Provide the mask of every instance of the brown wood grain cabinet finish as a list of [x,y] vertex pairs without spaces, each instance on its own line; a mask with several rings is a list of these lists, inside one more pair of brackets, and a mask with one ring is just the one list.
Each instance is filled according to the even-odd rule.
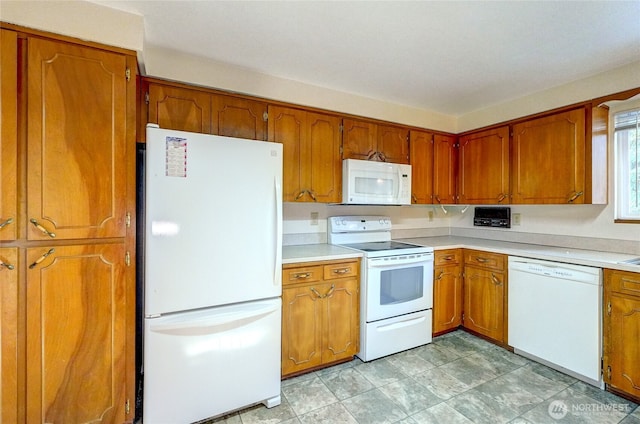
[[431,204],[433,200],[434,150],[434,136],[430,132],[410,130],[410,163],[412,167],[412,198],[411,200],[413,204]]
[[457,201],[457,169],[458,153],[456,136],[434,135],[433,172],[433,204],[455,204]]
[[611,388],[633,398],[636,402],[640,402],[640,338],[640,273],[604,269],[604,349],[603,374],[605,383]]
[[382,161],[396,163],[409,164],[410,160],[409,155],[409,131],[407,128],[387,125],[378,125],[377,132],[377,149],[379,157]]
[[460,326],[462,321],[463,293],[462,264],[462,249],[446,249],[448,250],[436,251],[434,256],[433,317],[433,334],[440,334],[447,331],[452,330]]
[[483,335],[501,344],[506,344],[506,311],[507,289],[506,256],[500,254],[464,249],[464,316],[463,323],[464,327]]
[[504,126],[497,128],[466,135],[459,138],[458,167],[458,202],[462,204],[505,204],[509,203],[510,186],[509,181],[509,161],[510,147],[509,126]]
[[268,141],[283,143],[283,201],[288,202],[300,201],[305,202],[314,202],[337,203],[341,201],[342,180],[342,166],[340,158],[340,119],[336,117],[297,109],[274,106],[269,106]]
[[0,240],[14,240],[18,237],[17,228],[17,139],[18,135],[17,128],[17,71],[17,37],[15,32],[6,30],[0,30],[0,89],[1,93],[0,116],[0,136],[2,141],[0,145],[0,200]]
[[212,95],[212,133],[223,136],[257,140],[266,140],[267,136],[267,121],[264,116],[267,112],[267,104],[262,102],[222,95]]
[[149,100],[148,111],[148,122],[158,124],[160,128],[193,132],[211,134],[211,94],[195,90],[152,83],[148,89]]
[[398,126],[378,124],[371,122],[344,118],[343,122],[342,147],[343,145],[342,158],[347,159],[372,160],[396,163],[409,163],[409,132],[408,128]]
[[359,351],[359,260],[342,260],[302,264],[283,265],[282,359],[282,376],[287,377],[316,369],[350,359]]
[[519,123],[513,126],[513,139],[511,164],[512,204],[565,204],[569,203],[580,204],[585,202],[585,108],[577,109]]
[[136,62],[134,52],[115,50],[21,29],[16,31],[2,30],[0,58],[2,63],[0,177],[2,185],[0,219],[14,215],[12,223],[1,228],[2,245],[0,249],[1,385],[0,421],[10,423],[75,423],[86,422],[119,423],[132,422],[135,411],[135,204]]

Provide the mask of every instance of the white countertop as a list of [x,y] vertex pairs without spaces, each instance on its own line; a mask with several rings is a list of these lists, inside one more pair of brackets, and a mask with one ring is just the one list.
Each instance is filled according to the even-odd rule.
[[[407,238],[397,240],[419,245],[430,246],[437,250],[456,248],[468,248],[509,255],[596,267],[622,270],[634,272],[640,272],[640,265],[626,264],[620,262],[638,257],[638,255],[597,251],[584,249],[565,248],[553,246],[508,242],[484,239],[452,236],[437,236],[433,237]],[[283,264],[354,258],[363,257],[361,252],[338,246],[326,244],[311,244],[309,245],[291,245],[283,247]]]
[[351,249],[328,244],[310,244],[308,245],[297,245],[283,246],[282,252],[283,258],[283,264],[297,263],[330,260],[346,259],[355,258],[359,258],[363,256],[361,252]]

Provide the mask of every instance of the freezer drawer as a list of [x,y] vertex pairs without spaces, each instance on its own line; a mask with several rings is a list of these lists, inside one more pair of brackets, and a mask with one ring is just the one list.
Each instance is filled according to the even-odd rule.
[[174,314],[145,320],[143,420],[145,424],[194,422],[261,402],[269,407],[279,405],[280,399],[281,298],[272,299]]

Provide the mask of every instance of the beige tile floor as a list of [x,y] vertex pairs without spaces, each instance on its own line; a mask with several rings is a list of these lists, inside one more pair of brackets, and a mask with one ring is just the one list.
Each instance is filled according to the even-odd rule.
[[636,404],[512,353],[462,331],[458,331],[435,338],[431,344],[366,363],[356,359],[350,362],[282,381],[282,404],[271,409],[259,405],[217,419],[200,422],[239,424],[259,423],[282,424],[307,423],[358,423],[362,424],[391,423],[413,424],[418,423],[512,423],[516,424],[537,423],[603,423],[640,424],[640,407]]

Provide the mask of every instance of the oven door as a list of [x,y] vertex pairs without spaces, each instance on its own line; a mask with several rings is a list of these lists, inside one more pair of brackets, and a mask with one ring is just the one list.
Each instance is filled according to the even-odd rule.
[[364,290],[365,300],[364,305],[366,321],[369,322],[432,308],[433,288],[433,253],[402,255],[366,259],[365,279]]

